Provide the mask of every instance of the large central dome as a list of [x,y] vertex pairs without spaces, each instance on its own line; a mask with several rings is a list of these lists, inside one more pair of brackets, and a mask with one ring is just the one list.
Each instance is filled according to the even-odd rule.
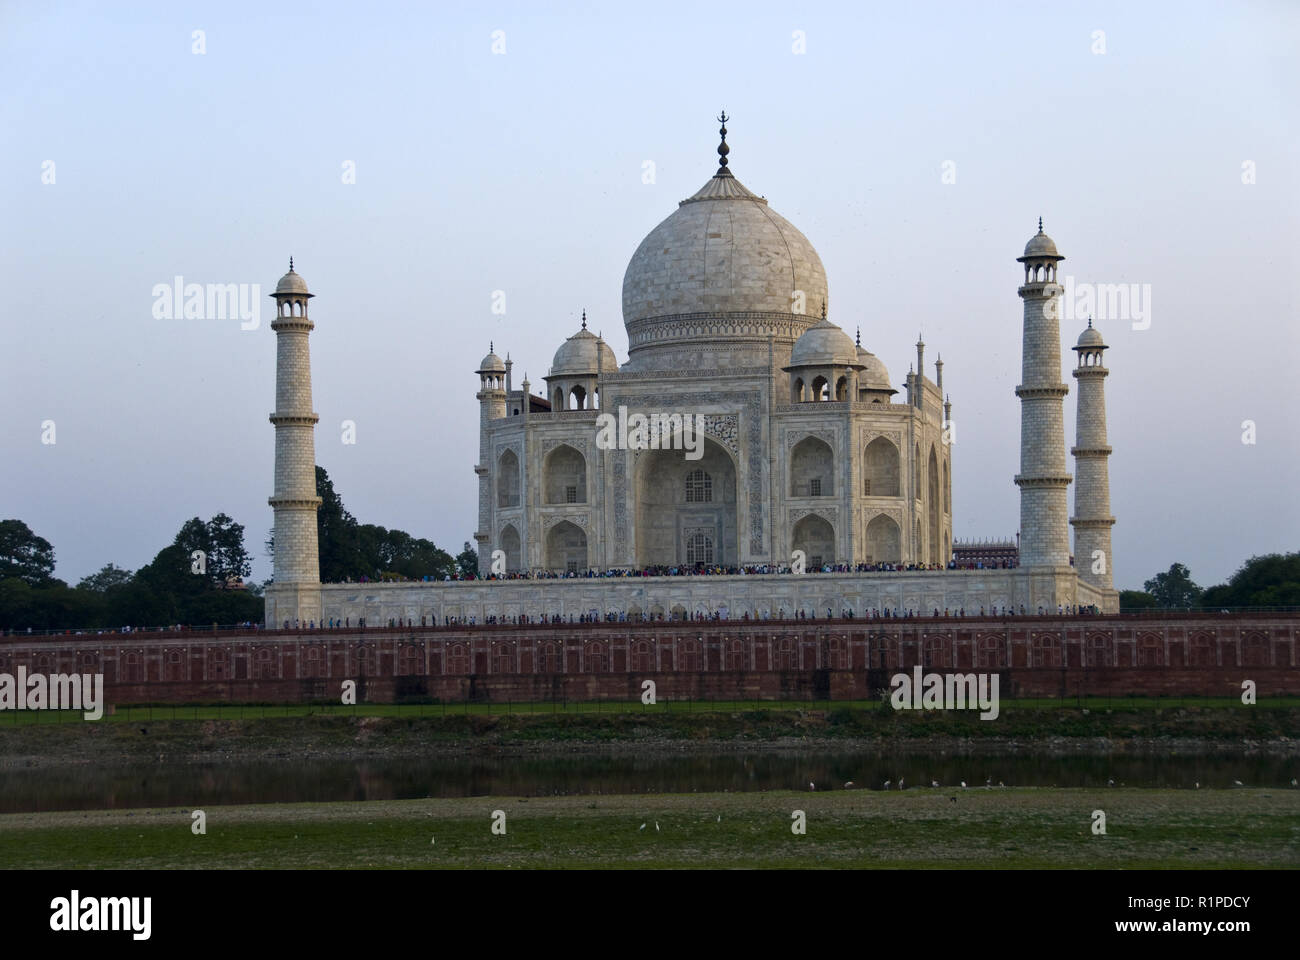
[[737,180],[726,167],[726,141],[719,148],[723,166],[697,193],[685,200],[641,242],[626,270],[622,293],[624,321],[629,337],[629,351],[633,368],[660,369],[687,366],[725,366],[767,361],[767,343],[770,336],[785,356],[798,336],[816,323],[827,297],[826,271],[808,238]]

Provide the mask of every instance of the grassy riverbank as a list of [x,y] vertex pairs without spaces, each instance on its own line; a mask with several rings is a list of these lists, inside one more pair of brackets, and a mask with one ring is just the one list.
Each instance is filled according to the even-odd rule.
[[1005,706],[997,720],[982,721],[972,712],[896,711],[876,705],[862,709],[838,705],[826,710],[800,707],[645,713],[631,707],[620,713],[570,713],[509,715],[418,713],[392,716],[276,713],[239,719],[172,719],[166,708],[130,720],[29,725],[0,723],[0,766],[94,763],[279,758],[419,757],[493,751],[534,753],[621,749],[650,752],[798,747],[925,751],[1000,749],[1090,753],[1120,749],[1258,749],[1300,754],[1300,707],[1174,707],[1119,710]]
[[[0,869],[30,866],[76,869],[405,868],[1103,868],[1272,868],[1300,866],[1300,790],[913,789],[903,792],[842,790],[834,793],[781,792],[598,797],[484,798],[209,807],[205,835],[194,835],[188,809],[0,815]],[[792,833],[792,814],[801,809],[806,817],[806,834]],[[1092,833],[1096,810],[1105,812],[1105,836]],[[505,814],[505,835],[493,834],[494,810]]]

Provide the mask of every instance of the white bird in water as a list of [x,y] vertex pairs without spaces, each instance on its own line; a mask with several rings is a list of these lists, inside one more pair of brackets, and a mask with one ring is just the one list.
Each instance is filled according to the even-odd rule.
[[642,831],[646,829],[647,825],[646,823],[642,823],[638,829]]
[[721,820],[720,813],[717,817],[717,821],[719,824]]
[[655,821],[655,827],[657,832],[661,831],[660,830],[660,826],[658,822],[659,821]]

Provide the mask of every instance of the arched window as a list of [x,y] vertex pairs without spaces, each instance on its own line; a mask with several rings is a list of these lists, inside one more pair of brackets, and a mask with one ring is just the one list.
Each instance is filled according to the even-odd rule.
[[520,505],[520,470],[518,458],[512,450],[506,450],[499,459],[496,478],[497,492],[497,507],[502,508],[515,507]]
[[864,495],[896,497],[900,495],[899,484],[899,465],[900,457],[898,449],[890,440],[884,437],[876,437],[866,446],[864,454]]
[[685,485],[685,498],[687,503],[701,503],[712,502],[712,477],[702,469],[697,469],[687,474]]
[[713,562],[713,538],[704,533],[695,533],[687,539],[687,562],[691,564],[709,564]]

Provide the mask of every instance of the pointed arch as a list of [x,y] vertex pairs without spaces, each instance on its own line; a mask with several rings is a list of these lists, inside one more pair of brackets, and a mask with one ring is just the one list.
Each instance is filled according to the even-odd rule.
[[835,457],[831,446],[820,438],[810,436],[802,439],[793,447],[790,457],[790,497],[834,496]]
[[865,560],[869,563],[899,563],[902,559],[901,529],[895,519],[885,514],[879,514],[871,520],[866,529],[867,550]]
[[809,514],[797,521],[793,527],[791,537],[792,549],[801,551],[805,554],[807,569],[811,570],[822,565],[836,562],[835,531],[830,522],[817,514]]
[[554,525],[546,534],[546,568],[557,573],[572,572],[576,573],[584,571],[588,568],[588,547],[586,532],[576,525],[566,520]]
[[864,485],[863,494],[869,496],[897,497],[900,493],[900,454],[898,448],[887,438],[882,436],[874,438],[864,449],[863,467]]
[[520,502],[521,477],[519,460],[513,450],[507,449],[498,457],[496,475],[497,499],[497,508],[506,508],[519,506]]
[[559,444],[547,454],[543,462],[543,486],[545,502],[549,504],[587,503],[587,468],[585,456],[575,448],[566,444]]

